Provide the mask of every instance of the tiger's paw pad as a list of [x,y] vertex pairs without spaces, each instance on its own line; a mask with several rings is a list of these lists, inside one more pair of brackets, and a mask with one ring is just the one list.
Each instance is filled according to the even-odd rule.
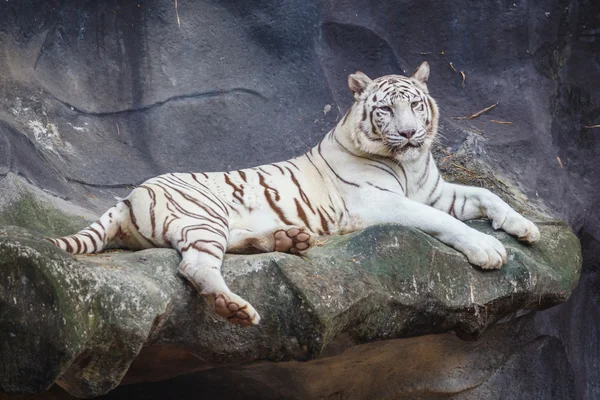
[[312,236],[300,229],[296,228],[291,228],[287,230],[278,230],[275,234],[275,251],[297,254],[308,249],[312,244]]
[[227,319],[230,323],[240,325],[243,327],[248,327],[253,325],[257,325],[260,321],[260,316],[251,305],[240,297],[232,293],[227,294],[221,294],[213,295],[214,303],[214,307],[216,314],[223,318]]

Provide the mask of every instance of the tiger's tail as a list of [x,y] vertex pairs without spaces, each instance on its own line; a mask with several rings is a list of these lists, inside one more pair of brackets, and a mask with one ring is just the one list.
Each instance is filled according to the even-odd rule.
[[122,225],[128,222],[130,217],[130,207],[128,200],[122,200],[108,210],[94,223],[75,234],[57,238],[44,238],[58,247],[72,254],[89,254],[99,252],[115,244],[115,239],[121,230]]

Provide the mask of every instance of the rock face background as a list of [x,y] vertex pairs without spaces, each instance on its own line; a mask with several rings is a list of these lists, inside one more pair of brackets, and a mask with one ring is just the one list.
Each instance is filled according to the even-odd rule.
[[[373,77],[388,73],[409,73],[426,59],[431,65],[430,91],[440,104],[442,143],[449,155],[468,144],[469,152],[494,165],[506,180],[519,185],[533,203],[543,204],[570,224],[583,243],[584,271],[578,288],[566,304],[527,317],[526,329],[541,340],[514,350],[517,361],[486,385],[506,390],[525,375],[524,387],[554,376],[552,390],[561,398],[593,399],[600,396],[600,351],[598,347],[600,284],[598,273],[600,222],[597,191],[600,128],[586,128],[600,123],[600,3],[593,1],[507,1],[501,2],[439,1],[374,1],[352,0],[314,1],[179,1],[177,9],[171,1],[12,1],[0,2],[0,186],[1,222],[66,233],[102,212],[131,186],[161,172],[232,169],[285,159],[314,145],[341,117],[352,100],[346,87],[346,75],[359,69]],[[469,115],[496,102],[499,106],[475,120],[455,120],[451,117]],[[40,209],[34,197],[80,219]],[[513,122],[509,125],[493,123],[491,119]]]

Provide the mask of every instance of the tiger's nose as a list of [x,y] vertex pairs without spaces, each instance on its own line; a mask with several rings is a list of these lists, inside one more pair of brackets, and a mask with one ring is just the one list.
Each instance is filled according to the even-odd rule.
[[406,139],[410,139],[416,132],[417,131],[413,129],[411,130],[403,130],[399,132],[400,136],[402,136],[406,138]]

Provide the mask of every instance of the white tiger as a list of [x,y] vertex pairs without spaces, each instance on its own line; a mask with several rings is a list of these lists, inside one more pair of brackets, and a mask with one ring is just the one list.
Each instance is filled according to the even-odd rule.
[[74,235],[49,240],[70,253],[95,253],[110,246],[137,249],[156,247],[173,247],[182,254],[179,270],[213,306],[216,313],[234,323],[246,326],[259,323],[260,316],[251,305],[228,288],[221,275],[221,266],[225,252],[247,253],[280,251],[297,253],[308,248],[318,235],[343,234],[381,223],[398,223],[421,230],[463,253],[471,263],[484,268],[500,268],[507,258],[506,250],[499,241],[468,226],[460,221],[482,217],[490,218],[495,229],[501,229],[531,244],[541,237],[538,228],[488,190],[448,183],[441,178],[429,150],[438,128],[438,107],[428,92],[429,65],[424,61],[411,77],[389,75],[372,80],[360,71],[349,76],[348,84],[356,99],[345,116],[319,144],[302,156],[283,162],[230,172],[210,173],[176,173],[163,175],[147,180],[100,217],[98,221]]

